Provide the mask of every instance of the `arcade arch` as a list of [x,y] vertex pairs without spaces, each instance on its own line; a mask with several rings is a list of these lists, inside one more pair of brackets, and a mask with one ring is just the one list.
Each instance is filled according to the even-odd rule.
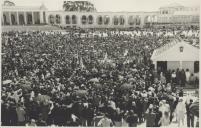
[[81,21],[83,25],[86,24],[87,20],[87,18],[84,14],[81,18]]
[[61,16],[57,14],[56,17],[56,24],[60,24],[61,22]]
[[88,17],[88,24],[93,24],[93,17],[94,16],[90,15]]
[[49,15],[49,22],[50,24],[54,24],[55,20],[54,16],[53,15]]
[[102,25],[103,23],[103,17],[102,16],[98,16],[97,19],[97,21],[98,25]]
[[77,24],[77,19],[76,15],[73,15],[72,18],[72,24]]
[[68,15],[66,15],[65,20],[66,20],[66,24],[70,24],[70,16]]

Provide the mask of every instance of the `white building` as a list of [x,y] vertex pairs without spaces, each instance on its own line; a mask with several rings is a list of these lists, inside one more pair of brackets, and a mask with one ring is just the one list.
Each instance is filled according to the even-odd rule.
[[154,12],[88,12],[66,11],[62,10],[48,11],[44,4],[40,6],[36,7],[26,6],[17,6],[13,4],[6,4],[2,5],[2,13],[1,15],[2,25],[22,25],[45,24],[52,24],[65,27],[69,27],[92,28],[135,28],[140,27],[151,26],[157,24],[164,24],[168,23],[169,24],[173,23],[186,24],[199,24],[199,7],[192,8],[186,7],[176,4],[172,4],[168,6],[162,7],[158,11]]
[[179,4],[174,3],[166,6],[164,6],[159,8],[158,23],[173,24],[199,24],[200,8],[198,4],[198,6],[190,7],[186,7]]
[[182,69],[189,69],[190,72],[196,74],[200,73],[199,72],[199,48],[193,46],[187,42],[183,41],[175,40],[170,43],[163,46],[157,49],[155,49],[152,55],[151,59],[153,62],[155,66],[155,69],[160,69],[158,70],[165,71],[171,69],[171,70]]

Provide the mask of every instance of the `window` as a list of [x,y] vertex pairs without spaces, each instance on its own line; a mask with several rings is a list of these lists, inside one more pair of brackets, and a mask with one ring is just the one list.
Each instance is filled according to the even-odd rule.
[[70,24],[70,16],[67,15],[66,18],[66,24]]
[[134,25],[134,20],[133,16],[129,16],[128,23],[130,25]]
[[54,17],[55,16],[51,15],[49,17],[49,22],[50,24],[54,24]]
[[113,21],[114,25],[118,25],[118,17],[116,16],[114,16]]
[[82,24],[86,24],[87,20],[87,18],[84,14],[81,19],[82,23]]
[[76,15],[73,15],[72,18],[72,24],[77,24],[77,19]]
[[194,73],[198,73],[199,71],[199,61],[195,61],[194,64]]
[[90,15],[88,17],[88,22],[89,24],[93,24],[93,17],[94,16]]
[[122,16],[120,16],[119,21],[120,25],[124,25],[125,21],[124,17]]
[[98,16],[97,21],[98,25],[102,25],[103,21],[103,20],[102,16]]
[[58,15],[56,15],[56,24],[60,24],[61,22],[61,17]]
[[110,17],[106,15],[105,17],[104,15],[104,24],[107,25],[108,25],[110,21]]

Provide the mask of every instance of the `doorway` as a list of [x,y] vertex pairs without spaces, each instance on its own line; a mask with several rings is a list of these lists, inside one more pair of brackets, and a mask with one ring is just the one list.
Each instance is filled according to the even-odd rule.
[[166,72],[167,70],[167,61],[158,61],[157,64],[157,71],[162,72]]

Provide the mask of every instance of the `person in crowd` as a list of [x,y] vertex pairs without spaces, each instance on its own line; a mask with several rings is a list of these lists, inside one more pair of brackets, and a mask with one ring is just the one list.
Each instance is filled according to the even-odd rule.
[[153,106],[154,105],[150,104],[149,108],[148,108],[146,113],[145,114],[146,123],[146,127],[154,127],[155,125],[156,114],[153,112]]
[[170,123],[169,113],[166,111],[165,113],[164,111],[164,116],[161,117],[158,123],[158,125],[161,124],[161,126],[166,126],[167,127]]
[[184,120],[186,111],[185,104],[183,101],[184,100],[180,98],[178,103],[176,109],[175,108],[176,117],[178,124],[179,128],[181,125],[181,123],[184,127]]
[[18,120],[18,126],[25,126],[25,117],[26,113],[22,104],[20,103],[18,103],[18,105],[16,109],[17,116]]
[[36,121],[33,119],[32,118],[29,124],[26,125],[28,126],[32,126],[30,127],[37,126]]
[[113,118],[114,124],[114,126],[119,127],[123,126],[122,125],[123,115],[123,112],[122,114],[120,108],[116,108],[116,110]]
[[190,76],[191,74],[189,70],[190,69],[186,69],[185,76],[186,74],[186,82],[189,83]]
[[138,114],[135,114],[133,110],[130,110],[129,114],[128,112],[128,116],[126,120],[128,124],[129,127],[137,127],[138,120],[137,115]]
[[189,103],[186,102],[186,108],[187,122],[187,127],[194,127],[194,116],[190,111],[190,107],[193,102],[193,101],[191,98]]
[[98,122],[98,126],[105,127],[109,127],[113,126],[113,124],[112,120],[108,118],[108,115],[104,114],[102,119]]
[[181,87],[185,87],[186,79],[186,75],[184,69],[182,69],[180,78],[181,80]]
[[173,70],[171,76],[171,80],[173,84],[176,84],[177,83],[176,74],[175,70]]

